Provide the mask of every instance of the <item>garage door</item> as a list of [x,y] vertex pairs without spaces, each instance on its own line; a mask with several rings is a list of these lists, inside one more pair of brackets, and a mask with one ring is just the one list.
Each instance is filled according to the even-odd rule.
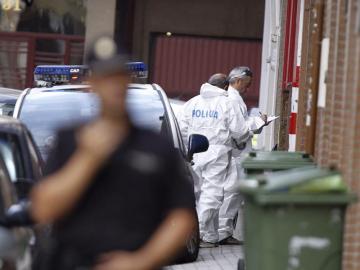
[[261,63],[261,55],[262,45],[261,41],[223,39],[186,36],[166,36],[160,35],[155,38],[154,50],[152,52],[151,81],[157,83],[163,87],[169,96],[186,100],[198,94],[201,84],[206,81],[212,74],[220,72],[228,74],[231,69],[236,66],[249,66],[254,72],[254,83],[244,98],[249,107],[257,106],[259,94]]

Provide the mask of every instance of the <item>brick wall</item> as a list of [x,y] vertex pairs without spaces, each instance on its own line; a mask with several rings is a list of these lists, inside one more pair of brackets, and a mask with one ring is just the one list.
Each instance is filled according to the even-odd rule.
[[[317,127],[315,143],[315,156],[319,164],[323,166],[336,165],[342,172],[346,180],[354,192],[360,195],[360,34],[358,30],[360,6],[360,0],[325,0],[323,37],[330,37],[329,65],[328,66],[326,104],[325,108],[319,108],[317,116]],[[358,203],[347,211],[346,218],[343,270],[360,270],[360,204]]]
[[[297,150],[314,149],[315,158],[320,166],[336,166],[342,173],[351,190],[360,196],[360,0],[305,0],[304,23],[300,83],[299,108],[297,122]],[[344,238],[343,270],[360,270],[360,202],[348,208],[346,215]],[[315,50],[319,50],[322,38],[328,38],[330,42],[326,80],[325,106],[317,107],[317,100],[314,94],[319,93],[318,84],[320,62]],[[278,98],[277,110],[281,111],[284,124],[280,124],[279,139],[280,148],[286,148],[287,126],[285,121],[289,105],[283,91]],[[315,138],[309,135],[309,129],[307,123],[309,119],[306,115],[312,105],[311,118],[316,120],[310,129],[315,128]]]
[[[353,0],[349,2],[348,10],[347,35],[347,47],[345,60],[347,69],[345,74],[346,76],[344,87],[347,96],[346,103],[345,117],[349,119],[344,126],[342,141],[344,155],[342,157],[343,170],[346,178],[355,192],[360,196],[360,105],[360,26],[360,0]],[[345,247],[343,269],[350,270],[360,269],[360,203],[348,210],[345,237]]]

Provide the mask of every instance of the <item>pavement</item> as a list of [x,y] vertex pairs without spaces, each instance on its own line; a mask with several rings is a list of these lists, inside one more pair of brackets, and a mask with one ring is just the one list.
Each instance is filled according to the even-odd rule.
[[204,248],[200,249],[199,257],[197,261],[193,263],[178,265],[171,266],[164,268],[167,270],[204,270],[208,269],[215,270],[236,270],[238,261],[241,258],[243,258],[243,246],[238,245],[234,246],[220,246],[216,248]]

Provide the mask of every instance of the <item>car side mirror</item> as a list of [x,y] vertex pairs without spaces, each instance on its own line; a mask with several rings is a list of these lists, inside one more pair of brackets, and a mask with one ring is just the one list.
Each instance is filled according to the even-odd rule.
[[18,227],[30,226],[34,225],[34,221],[31,217],[30,210],[30,203],[27,201],[23,201],[19,203],[12,205],[6,212],[2,222],[0,223],[4,223],[2,225],[9,228]]
[[193,156],[195,153],[199,153],[207,151],[209,147],[209,142],[206,136],[205,136],[198,134],[191,134],[188,141],[188,153],[187,157],[189,161],[192,161],[193,160]]
[[32,179],[18,178],[14,183],[14,184],[18,197],[20,200],[27,199],[32,188],[34,184],[34,182]]

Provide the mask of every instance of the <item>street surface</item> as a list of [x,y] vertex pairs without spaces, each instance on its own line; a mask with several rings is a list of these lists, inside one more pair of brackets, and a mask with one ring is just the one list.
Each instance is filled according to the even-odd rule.
[[233,270],[237,269],[237,265],[239,258],[243,258],[243,246],[219,246],[221,247],[214,248],[200,249],[199,257],[197,261],[193,263],[171,266],[164,268],[167,270],[203,270],[207,269],[216,270]]

